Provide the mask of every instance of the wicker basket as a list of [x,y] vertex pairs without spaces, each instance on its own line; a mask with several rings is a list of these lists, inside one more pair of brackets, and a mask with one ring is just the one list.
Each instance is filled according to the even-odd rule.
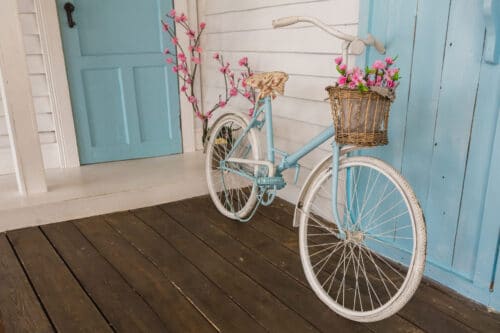
[[362,146],[373,146],[386,145],[388,142],[387,134],[388,122],[391,100],[373,91],[363,92],[355,90],[330,86],[325,89],[328,91],[331,105],[331,113],[335,128],[335,139],[337,143],[344,144],[352,144]]

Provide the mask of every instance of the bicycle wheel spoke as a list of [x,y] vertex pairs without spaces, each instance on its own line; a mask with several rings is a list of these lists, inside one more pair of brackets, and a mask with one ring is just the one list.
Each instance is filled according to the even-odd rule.
[[[416,228],[416,223],[424,223],[421,215],[414,215],[420,209],[412,193],[408,192],[408,186],[392,168],[385,168],[381,161],[365,157],[348,157],[340,163],[337,191],[337,202],[333,204],[331,170],[320,174],[312,184],[301,209],[299,211],[301,220],[300,231],[301,256],[305,272],[314,272],[305,276],[313,289],[330,308],[351,319],[363,318],[364,313],[370,312],[370,318],[382,319],[394,313],[410,298],[415,289],[408,286],[419,282],[421,276],[422,256],[417,257],[415,249],[421,250],[422,232]],[[337,209],[340,221],[334,221],[334,209]],[[394,300],[404,296],[404,301],[394,302]]]
[[[243,163],[227,162],[229,158],[255,159],[258,160],[257,137],[251,130],[246,133],[242,130],[247,126],[240,118],[233,115],[227,115],[227,118],[221,118],[220,124],[214,129],[209,140],[209,145],[207,148],[207,180],[212,198],[219,210],[229,217],[239,219],[245,217],[253,208],[257,201],[256,197],[257,193],[253,186],[253,182],[242,174],[254,176],[256,168]],[[221,161],[225,161],[225,168],[221,169],[220,165]],[[237,141],[239,145],[235,145]]]

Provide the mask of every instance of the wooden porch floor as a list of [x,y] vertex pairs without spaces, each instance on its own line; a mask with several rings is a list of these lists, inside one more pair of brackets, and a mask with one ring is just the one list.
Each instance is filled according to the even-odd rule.
[[298,253],[297,231],[291,228],[291,206],[279,200],[270,207],[263,207],[250,223],[244,224],[226,220],[214,208],[206,196],[144,209],[13,231],[0,235],[0,302],[1,322],[6,332],[71,332],[82,331],[105,332],[255,332],[371,332],[499,332],[500,316],[486,312],[484,308],[427,283],[422,283],[415,297],[399,314],[381,322],[368,324],[354,323],[331,312],[318,300],[305,282]]

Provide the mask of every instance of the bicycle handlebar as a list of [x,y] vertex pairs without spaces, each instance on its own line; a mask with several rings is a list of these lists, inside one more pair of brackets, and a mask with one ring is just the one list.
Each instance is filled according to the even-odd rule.
[[283,17],[272,21],[273,28],[279,28],[295,24],[301,22],[308,22],[313,24],[331,35],[343,40],[352,42],[353,41],[358,40],[362,42],[366,45],[370,45],[374,46],[379,53],[384,54],[385,52],[385,48],[383,44],[370,34],[364,39],[361,39],[355,36],[344,33],[336,29],[330,27],[317,19],[312,17],[298,16],[291,16],[289,17]]

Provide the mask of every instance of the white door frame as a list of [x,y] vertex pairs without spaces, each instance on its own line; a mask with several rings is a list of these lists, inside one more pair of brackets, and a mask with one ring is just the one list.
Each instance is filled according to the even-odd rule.
[[[80,166],[75,129],[63,49],[56,4],[55,0],[50,1],[44,0],[35,0],[37,14],[43,51],[46,56],[46,71],[53,111],[56,137],[59,147],[60,159],[62,168],[75,167]],[[188,101],[181,97],[180,104],[181,125],[183,148],[183,152],[190,152],[195,151],[195,126],[192,108]],[[197,24],[197,12],[196,1],[174,0],[174,7],[180,12],[185,12],[192,20],[192,24]],[[179,36],[180,42],[185,44],[187,36]],[[196,84],[199,91],[200,80]]]

